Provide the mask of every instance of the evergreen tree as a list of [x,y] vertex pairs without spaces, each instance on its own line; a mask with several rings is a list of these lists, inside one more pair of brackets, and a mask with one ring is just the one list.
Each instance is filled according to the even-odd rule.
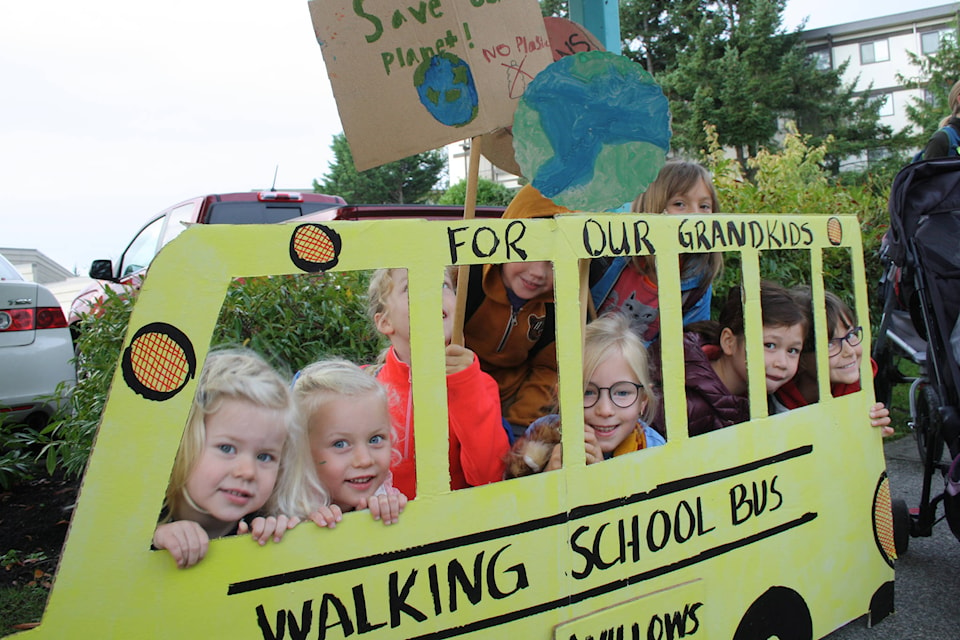
[[418,154],[357,173],[350,148],[344,135],[340,133],[334,136],[331,148],[334,152],[335,160],[321,181],[314,180],[314,191],[342,196],[349,204],[396,204],[425,202],[447,166],[443,153],[435,150]]
[[743,169],[761,147],[772,145],[784,119],[795,120],[801,133],[811,135],[812,144],[819,144],[831,134],[835,141],[825,162],[835,172],[842,158],[876,147],[894,144],[890,129],[879,125],[878,102],[842,83],[843,68],[822,71],[807,53],[799,31],[785,32],[781,23],[786,0],[621,0],[621,28],[627,54],[653,72],[668,97],[673,118],[673,148],[694,152],[706,146],[703,123],[716,124],[722,146],[734,149]]

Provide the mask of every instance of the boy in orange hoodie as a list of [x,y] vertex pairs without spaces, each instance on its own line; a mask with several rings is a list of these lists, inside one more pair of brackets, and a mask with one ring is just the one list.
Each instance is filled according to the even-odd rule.
[[[533,261],[499,264],[478,265],[471,268],[464,328],[465,345],[478,355],[481,368],[495,379],[498,385],[505,419],[512,427],[515,435],[519,436],[533,420],[552,412],[557,378],[553,268],[549,261]],[[524,218],[549,217],[571,210],[555,204],[529,184],[519,191],[503,214],[503,218]]]

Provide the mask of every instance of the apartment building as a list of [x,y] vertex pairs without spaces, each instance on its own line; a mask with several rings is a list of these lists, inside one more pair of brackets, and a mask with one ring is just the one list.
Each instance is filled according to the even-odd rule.
[[[937,51],[942,38],[956,26],[960,3],[951,3],[938,6],[804,31],[802,37],[822,68],[836,70],[844,61],[849,61],[843,79],[846,84],[856,82],[857,90],[868,91],[882,103],[881,123],[892,127],[894,131],[910,126],[904,106],[915,100],[926,99],[924,90],[919,86],[924,79],[919,77],[919,68],[910,64],[907,51],[920,55],[927,55]],[[900,83],[898,75],[902,76],[908,81]]]

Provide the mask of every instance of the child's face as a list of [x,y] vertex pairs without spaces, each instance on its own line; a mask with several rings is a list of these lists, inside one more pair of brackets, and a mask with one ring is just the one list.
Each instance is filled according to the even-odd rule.
[[627,407],[618,406],[629,402],[631,396],[630,389],[637,389],[631,385],[623,385],[622,390],[614,389],[612,398],[610,388],[621,382],[640,383],[624,357],[620,354],[614,354],[602,361],[597,367],[592,375],[585,391],[585,401],[588,392],[598,394],[595,398],[597,403],[590,407],[584,407],[584,420],[587,425],[593,428],[599,445],[603,453],[611,453],[637,428],[637,422],[647,403],[645,392],[642,388],[637,392],[635,400]]
[[707,214],[713,212],[713,199],[709,187],[705,184],[703,180],[699,180],[691,189],[684,193],[672,195],[665,208],[665,213],[672,214]]
[[797,371],[803,344],[804,331],[802,325],[796,325],[771,327],[763,326],[763,337],[766,387],[767,394],[772,394],[794,377]]
[[[186,484],[186,490],[195,505],[210,513],[184,513],[174,514],[177,518],[197,521],[208,530],[221,524],[238,522],[246,515],[257,511],[266,503],[275,488],[281,454],[286,436],[286,430],[277,411],[245,400],[228,398],[224,400],[217,411],[205,417],[205,441],[199,458]],[[194,511],[191,506],[185,504],[184,509],[189,512]]]
[[336,396],[326,401],[311,415],[308,426],[311,451],[320,481],[330,493],[332,502],[345,510],[355,509],[361,500],[370,497],[387,479],[391,459],[390,420],[387,404],[374,393],[358,396]]
[[834,329],[831,337],[834,341],[832,347],[839,342],[840,348],[839,352],[829,357],[829,374],[831,383],[839,383],[852,384],[860,381],[860,366],[863,350],[862,341],[855,346],[850,346],[849,340],[845,339],[854,331],[855,327],[851,326],[846,318],[841,318],[839,323]]
[[532,262],[508,263],[502,264],[502,279],[506,287],[522,299],[527,300],[533,299],[552,290],[554,278],[552,264],[548,261],[536,261]]
[[410,324],[409,317],[408,284],[408,277],[406,269],[395,269],[390,272],[393,283],[392,291],[384,298],[384,309],[375,319],[378,330],[389,338],[392,344],[399,353],[402,361],[409,361]]

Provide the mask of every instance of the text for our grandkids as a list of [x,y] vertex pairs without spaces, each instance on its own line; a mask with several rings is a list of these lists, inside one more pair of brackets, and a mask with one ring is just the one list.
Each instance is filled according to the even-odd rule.
[[[416,25],[427,26],[440,22],[444,15],[444,3],[452,0],[421,0],[417,3],[401,4],[388,15],[380,16],[365,9],[363,0],[353,0],[354,14],[366,22],[367,27],[364,31],[364,37],[367,43],[377,43],[388,29],[395,31],[413,31],[409,37],[418,41],[432,42],[432,45],[398,46],[388,50],[381,51],[380,55],[386,75],[399,68],[416,68],[423,62],[442,52],[452,50],[461,42],[460,33],[454,33],[453,29],[447,28],[431,37],[425,37],[421,31],[417,31]],[[532,36],[516,35],[506,40],[494,42],[481,46],[482,61],[490,63],[502,58],[507,60],[549,47],[549,43],[542,35]],[[458,7],[468,4],[475,9],[499,4],[500,0],[460,0]],[[462,22],[461,27],[465,46],[471,49],[475,48],[468,22]]]
[[[684,249],[699,251],[728,250],[742,248],[765,249],[798,249],[811,246],[815,238],[809,224],[774,219],[756,220],[726,220],[682,219],[678,228],[678,245]],[[506,262],[527,260],[528,249],[522,244],[527,228],[524,220],[513,220],[504,229],[491,226],[467,227],[447,227],[450,262],[456,264],[464,252],[472,258]],[[656,247],[650,235],[649,221],[631,216],[625,216],[621,219],[607,217],[600,219],[584,218],[581,235],[584,249],[589,257],[606,256],[655,255]]]

